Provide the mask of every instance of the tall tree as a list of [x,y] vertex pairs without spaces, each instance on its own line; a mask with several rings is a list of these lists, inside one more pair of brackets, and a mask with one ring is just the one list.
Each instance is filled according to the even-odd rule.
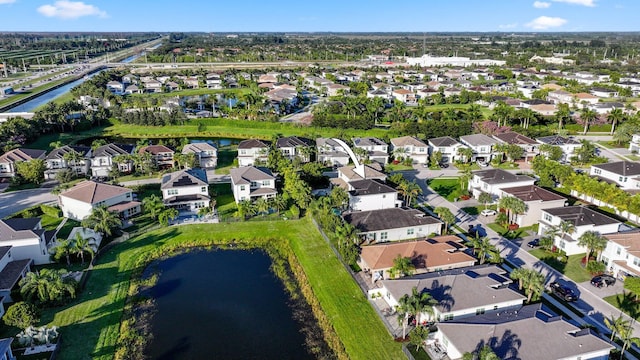
[[94,208],[91,213],[87,218],[82,221],[82,226],[93,229],[94,231],[99,232],[108,236],[112,235],[114,230],[121,226],[121,221],[116,213],[109,211],[106,206],[100,206]]
[[484,205],[486,211],[487,207],[488,209],[488,204],[490,204],[493,200],[492,194],[482,191],[478,197],[478,201],[479,203]]
[[619,108],[614,108],[607,116],[608,121],[611,122],[611,128],[610,135],[613,135],[615,131],[616,125],[621,123],[624,120],[625,116],[624,112]]
[[397,278],[411,275],[415,272],[415,267],[409,257],[403,257],[399,254],[393,261],[393,265],[389,271],[392,277]]
[[445,207],[437,207],[434,209],[434,213],[445,223],[444,232],[446,235],[448,232],[449,225],[455,222],[455,215],[451,212],[449,208]]
[[607,243],[607,239],[598,232],[589,230],[591,231],[585,231],[578,239],[578,245],[586,248],[587,250],[586,255],[587,267],[590,260],[590,256],[593,251],[597,254],[605,248]]
[[477,235],[469,241],[468,245],[473,248],[474,254],[478,255],[479,263],[484,264],[488,257],[491,263],[499,263],[501,260],[500,253],[495,245],[491,244],[491,243],[488,237],[481,237]]
[[580,119],[583,121],[584,125],[583,135],[587,135],[586,134],[591,123],[597,119],[598,115],[595,111],[587,107],[583,107],[583,108],[580,113]]

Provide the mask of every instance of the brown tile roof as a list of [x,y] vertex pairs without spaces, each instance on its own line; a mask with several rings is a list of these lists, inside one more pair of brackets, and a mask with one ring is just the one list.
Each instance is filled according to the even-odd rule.
[[160,153],[173,153],[175,152],[171,149],[163,145],[148,145],[150,146],[146,146],[139,149],[139,153],[141,154],[145,152],[147,152],[153,155],[156,155]]
[[521,186],[517,187],[503,188],[502,191],[520,199],[525,202],[530,201],[547,201],[566,200],[566,198],[557,194],[534,185],[529,185],[527,186]]
[[60,194],[60,196],[64,196],[73,199],[87,203],[94,204],[120,195],[128,192],[132,192],[132,190],[127,188],[91,181],[84,181],[80,183]]
[[516,132],[504,132],[506,133],[492,135],[497,139],[504,142],[509,144],[524,145],[537,145],[538,143],[534,140],[528,137],[523,135]]
[[401,146],[411,145],[419,147],[427,147],[427,144],[426,144],[422,141],[414,137],[408,136],[403,136],[405,137],[393,138],[390,140],[392,145],[394,146],[398,146],[403,147]]
[[640,256],[640,231],[632,231],[628,232],[625,232],[602,235],[609,240],[625,248],[627,252],[637,257]]
[[267,148],[268,144],[265,142],[261,140],[255,139],[247,139],[249,140],[244,140],[239,143],[238,145],[238,149],[242,149],[261,148]]
[[0,162],[11,162],[28,161],[34,159],[42,158],[45,154],[47,152],[43,150],[20,148],[9,151],[1,156],[0,157]]
[[128,202],[122,202],[109,207],[108,210],[112,212],[121,212],[141,205],[141,203],[136,201],[130,201]]

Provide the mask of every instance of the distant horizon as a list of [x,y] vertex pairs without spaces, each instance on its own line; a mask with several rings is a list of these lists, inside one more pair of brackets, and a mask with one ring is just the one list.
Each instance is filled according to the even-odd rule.
[[187,30],[167,30],[163,31],[153,30],[140,30],[130,31],[126,30],[110,31],[82,31],[78,30],[70,31],[65,30],[53,31],[24,30],[18,31],[10,31],[0,30],[0,34],[32,34],[36,33],[65,34],[73,33],[82,34],[116,34],[120,33],[135,34],[143,34],[154,33],[164,35],[172,33],[197,34],[239,34],[243,35],[258,34],[404,34],[427,35],[434,34],[438,35],[453,34],[502,34],[506,35],[513,34],[542,35],[567,34],[640,34],[640,30],[628,31],[617,31],[613,30],[603,31],[548,31],[544,32],[526,31],[513,31],[509,32],[501,31],[297,31],[293,30],[273,31],[263,30],[265,31],[201,31],[195,30],[191,31]]
[[113,0],[0,0],[0,11],[3,15],[0,32],[161,32],[249,33],[256,32],[279,33],[430,33],[516,33],[633,32],[640,31],[636,18],[640,10],[640,1],[634,0],[470,0],[428,1],[399,6],[380,0],[355,0],[349,1],[327,0],[317,6],[308,6],[292,0],[269,1],[246,0],[241,4],[230,2],[205,2],[185,0],[179,3],[168,0],[143,1]]

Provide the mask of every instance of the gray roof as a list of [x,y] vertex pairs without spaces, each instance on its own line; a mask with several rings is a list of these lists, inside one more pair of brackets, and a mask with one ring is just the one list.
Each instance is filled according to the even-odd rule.
[[192,153],[199,153],[205,151],[213,151],[217,152],[217,148],[213,145],[209,143],[205,142],[198,142],[196,143],[191,143],[187,144],[183,147],[182,152],[183,154]]
[[502,191],[520,199],[525,202],[532,201],[553,201],[566,200],[566,198],[562,196],[545,189],[539,187],[535,185],[525,185],[527,186],[522,186],[506,188],[501,188]]
[[70,146],[66,145],[54,150],[46,156],[47,160],[59,159],[63,159],[65,154],[70,153],[74,151],[84,156],[92,149],[86,146]]
[[12,246],[0,246],[0,259],[1,259],[8,253]]
[[368,232],[389,229],[393,229],[425,225],[442,223],[441,221],[418,210],[405,208],[392,208],[387,209],[347,213],[343,216],[344,220],[356,228],[361,232]]
[[617,220],[583,206],[569,206],[565,207],[554,208],[542,210],[552,215],[560,218],[564,221],[568,221],[577,227],[580,226],[590,225],[599,226],[603,225],[621,223],[621,222]]
[[278,148],[289,147],[296,147],[300,146],[304,147],[309,146],[311,145],[311,141],[309,139],[305,139],[299,138],[295,136],[293,136],[289,137],[279,138],[276,143],[276,147]]
[[604,170],[618,175],[625,176],[635,176],[640,175],[640,162],[624,161],[614,162],[606,163],[602,164],[592,165],[592,167]]
[[481,170],[473,172],[474,176],[479,176],[482,181],[488,184],[499,184],[516,182],[527,181],[531,181],[532,186],[535,179],[525,175],[517,175],[507,171],[500,169],[488,169],[486,170]]
[[234,168],[230,170],[233,185],[249,184],[253,181],[270,180],[275,179],[270,170],[266,168],[262,167],[246,166],[247,167]]
[[31,259],[24,259],[13,261],[8,263],[0,273],[0,290],[10,290],[17,284],[21,277],[24,270],[30,266],[33,260]]
[[0,156],[0,162],[9,162],[28,161],[34,159],[42,158],[45,154],[47,152],[43,150],[22,148],[18,148],[7,152]]
[[388,144],[381,140],[373,137],[365,137],[363,138],[354,138],[352,139],[355,146],[383,146],[388,145]]
[[571,138],[563,137],[558,135],[554,135],[552,136],[540,137],[536,139],[537,141],[541,143],[559,146],[562,145],[578,145],[581,143],[580,142]]
[[486,135],[482,134],[474,134],[470,135],[467,135],[459,137],[461,141],[465,142],[470,145],[473,146],[492,145],[497,143],[497,140],[494,139]]
[[257,139],[247,139],[249,140],[244,140],[239,143],[238,145],[238,149],[243,149],[260,148],[264,148],[268,147],[268,143]]
[[11,218],[3,220],[5,223],[15,231],[32,230],[40,223],[41,219],[39,218]]
[[534,140],[517,132],[513,132],[509,131],[511,132],[506,132],[501,134],[497,134],[493,135],[493,137],[503,142],[508,144],[525,145],[530,145],[539,144]]
[[392,295],[395,299],[399,299],[405,294],[411,294],[414,287],[420,292],[426,291],[439,303],[435,306],[442,314],[467,309],[474,309],[498,303],[526,299],[526,297],[508,286],[512,281],[506,271],[494,265],[483,265],[475,267],[450,270],[420,275],[409,278],[403,278],[395,280],[384,280],[383,285]]
[[117,144],[111,143],[99,147],[94,151],[93,156],[96,157],[111,157],[119,155],[123,155],[132,154],[135,148],[135,145],[125,144]]
[[392,193],[396,193],[397,191],[391,187],[385,184],[378,180],[369,179],[360,180],[351,182],[350,186],[354,188],[354,189],[348,192],[353,196],[359,196],[381,194]]
[[161,189],[165,189],[188,186],[193,186],[197,185],[202,186],[208,186],[207,177],[205,172],[201,169],[190,169],[186,170],[183,170],[167,174],[162,177]]
[[437,147],[447,147],[452,146],[461,143],[449,136],[444,136],[446,137],[441,137],[429,139],[428,142],[434,146]]
[[332,148],[342,148],[342,145],[341,145],[332,138],[318,138],[317,137],[316,142],[317,147],[328,146]]
[[541,360],[552,360],[570,358],[578,358],[597,351],[605,351],[614,347],[605,341],[592,334],[589,329],[581,329],[564,320],[559,316],[553,316],[542,310],[541,304],[523,306],[519,309],[486,314],[469,318],[438,323],[438,328],[458,351],[462,353],[475,351],[480,344],[488,344],[500,359]]

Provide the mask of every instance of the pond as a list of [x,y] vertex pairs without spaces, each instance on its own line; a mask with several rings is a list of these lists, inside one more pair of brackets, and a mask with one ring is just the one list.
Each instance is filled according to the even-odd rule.
[[288,296],[281,281],[269,269],[272,260],[262,251],[221,250],[217,251],[198,250],[173,257],[154,264],[148,270],[159,272],[158,283],[144,293],[155,300],[155,309],[151,323],[152,340],[146,353],[149,357],[155,359],[310,359],[315,358],[305,349],[305,337],[301,332],[302,324],[294,319]]

